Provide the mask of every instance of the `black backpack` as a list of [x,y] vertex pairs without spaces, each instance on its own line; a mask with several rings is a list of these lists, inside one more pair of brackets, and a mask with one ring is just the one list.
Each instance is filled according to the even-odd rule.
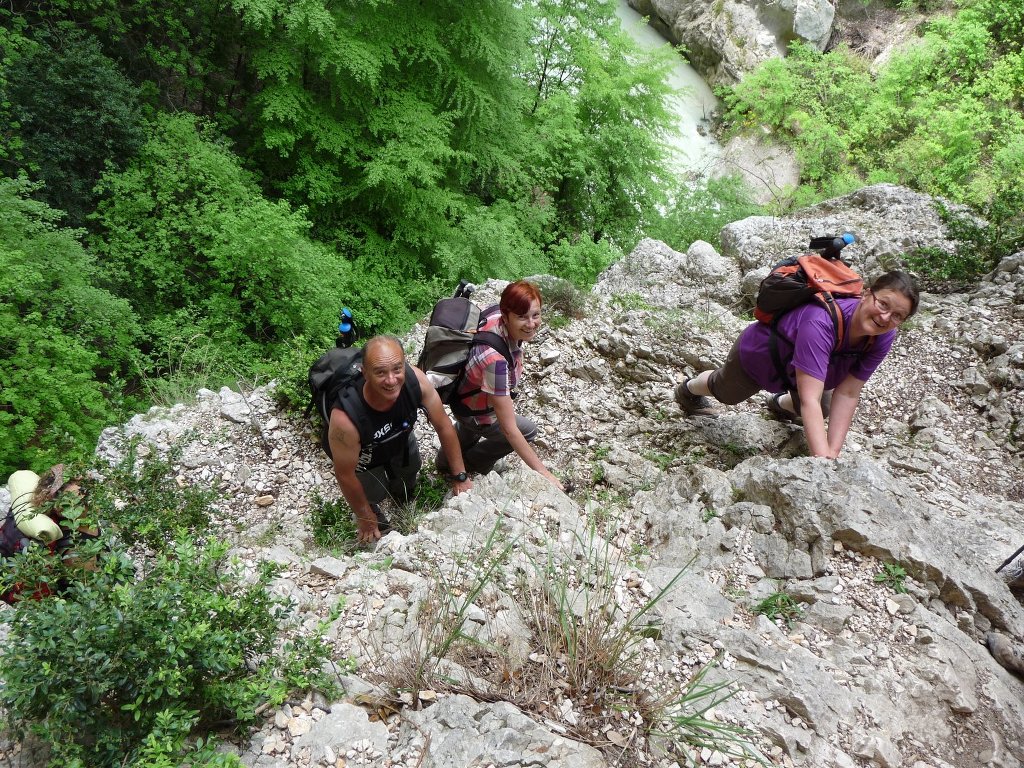
[[472,410],[462,400],[480,392],[480,387],[460,394],[459,390],[465,376],[465,367],[471,351],[477,345],[484,345],[500,353],[507,360],[510,371],[514,365],[514,359],[505,340],[496,333],[478,330],[500,309],[495,304],[483,311],[463,293],[462,286],[456,296],[438,301],[431,314],[422,352],[416,365],[428,376],[444,403],[448,405],[456,416],[473,416],[488,412],[488,409]]
[[[311,399],[307,414],[314,408],[320,416],[320,445],[328,456],[333,459],[329,443],[329,427],[331,411],[336,407],[341,407],[357,427],[362,449],[384,441],[374,439],[372,423],[359,394],[359,388],[363,385],[362,363],[363,349],[354,347],[335,347],[328,350],[311,366],[308,377]],[[400,398],[409,414],[407,425],[399,434],[405,434],[412,431],[422,399],[419,381],[407,363],[405,381]],[[392,433],[387,436],[388,441],[395,439],[396,434]]]

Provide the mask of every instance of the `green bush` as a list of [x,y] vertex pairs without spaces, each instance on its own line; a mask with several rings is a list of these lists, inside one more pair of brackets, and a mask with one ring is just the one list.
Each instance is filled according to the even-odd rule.
[[590,300],[589,294],[582,291],[568,280],[550,275],[541,275],[528,278],[537,286],[542,298],[544,311],[568,318],[579,319],[585,316]]
[[287,203],[268,201],[213,127],[190,116],[161,116],[155,121],[150,136],[137,157],[123,172],[105,174],[99,186],[102,196],[96,219],[99,230],[90,242],[101,258],[105,279],[113,290],[130,301],[148,333],[151,369],[162,374],[177,363],[174,350],[197,336],[212,342],[225,370],[263,356],[296,334],[314,334],[331,324],[348,264],[308,238],[309,224],[301,212],[293,211]]
[[217,491],[193,485],[179,486],[175,480],[172,463],[179,455],[175,449],[166,460],[158,456],[140,457],[137,442],[129,445],[122,460],[112,467],[102,467],[103,481],[94,483],[89,491],[90,505],[100,511],[103,521],[125,540],[144,543],[155,552],[163,550],[180,535],[202,537],[207,534],[210,522],[209,504],[217,497]]
[[80,231],[58,228],[59,212],[28,197],[36,187],[24,182],[0,178],[0,408],[0,477],[25,467],[41,471],[54,463],[90,454],[100,430],[114,418],[114,410],[105,395],[118,388],[118,375],[129,371],[139,330],[134,314],[126,302],[99,287],[97,262],[79,243]]
[[[978,274],[970,262],[992,262],[1017,249],[1024,240],[1024,117],[1020,109],[1021,56],[1019,43],[1024,22],[1024,1],[976,0],[952,15],[937,16],[922,27],[922,37],[894,54],[875,76],[870,73],[863,61],[841,46],[824,55],[805,45],[793,44],[786,59],[769,61],[723,95],[730,129],[740,131],[768,125],[775,137],[795,148],[801,163],[801,183],[789,202],[792,208],[845,193],[867,181],[898,183],[966,205],[989,223],[981,237],[970,235],[962,264],[950,265],[949,271],[961,275]],[[944,271],[931,254],[923,256],[923,269]]]
[[95,572],[53,564],[53,557],[36,552],[14,558],[12,578],[28,583],[44,567],[67,583],[60,596],[20,602],[0,617],[7,625],[9,636],[0,654],[1,700],[11,732],[20,739],[30,734],[50,746],[50,766],[109,767],[193,764],[230,765],[187,739],[198,730],[230,723],[240,727],[253,721],[261,702],[281,703],[293,682],[280,674],[281,668],[317,670],[325,660],[323,645],[303,646],[304,662],[287,660],[288,650],[275,650],[276,630],[284,608],[267,592],[274,566],[263,565],[255,576],[244,581],[226,558],[227,545],[211,541],[200,543],[182,535],[138,572],[122,546],[109,539]]
[[763,212],[761,207],[754,202],[739,174],[719,178],[701,178],[679,188],[666,212],[649,230],[649,235],[666,243],[676,250],[685,251],[694,242],[701,240],[721,249],[720,231],[726,224]]
[[345,499],[326,501],[318,492],[314,491],[310,508],[310,521],[313,539],[317,546],[329,551],[353,552],[357,547],[357,528],[353,514]]
[[778,624],[784,623],[788,628],[793,622],[798,620],[803,616],[803,611],[795,599],[785,591],[784,586],[780,584],[778,590],[761,601],[753,609],[753,613],[761,615]]
[[596,243],[590,240],[583,240],[570,244],[567,240],[563,239],[549,249],[548,255],[552,272],[580,286],[588,286],[593,284],[601,273],[621,257],[621,251],[604,240]]

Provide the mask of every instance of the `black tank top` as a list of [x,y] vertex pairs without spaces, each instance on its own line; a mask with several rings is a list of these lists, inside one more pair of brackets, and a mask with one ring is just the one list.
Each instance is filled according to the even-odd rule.
[[[416,421],[418,408],[422,400],[417,380],[411,366],[406,364],[406,381],[396,402],[386,411],[378,411],[367,403],[363,394],[363,380],[358,381],[353,388],[363,419],[356,418],[347,407],[346,412],[359,429],[361,443],[357,471],[364,471],[388,463],[400,452],[406,450],[410,434]],[[365,439],[364,434],[369,434],[370,440]]]

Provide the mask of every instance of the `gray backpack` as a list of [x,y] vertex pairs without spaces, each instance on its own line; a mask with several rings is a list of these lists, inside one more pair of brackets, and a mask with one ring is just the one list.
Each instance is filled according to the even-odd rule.
[[464,378],[466,363],[473,347],[482,344],[500,353],[506,360],[511,370],[514,365],[514,360],[506,342],[501,336],[492,332],[479,330],[499,309],[496,304],[482,311],[477,305],[464,295],[458,295],[437,302],[431,314],[422,352],[417,364],[434,386],[444,403],[448,405],[456,416],[471,416],[486,413],[487,409],[473,410],[464,405],[463,400],[480,392],[479,388],[459,393]]

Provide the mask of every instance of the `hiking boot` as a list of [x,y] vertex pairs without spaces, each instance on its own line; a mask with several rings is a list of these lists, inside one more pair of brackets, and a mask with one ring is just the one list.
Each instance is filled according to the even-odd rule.
[[999,664],[1008,670],[1024,676],[1024,652],[1013,644],[1010,639],[996,632],[989,632],[986,637],[986,643],[991,654]]
[[795,423],[799,423],[802,421],[800,416],[793,412],[783,407],[779,401],[786,393],[777,393],[769,396],[766,402],[767,407],[773,416],[779,420]]
[[681,384],[677,385],[674,391],[674,396],[675,400],[682,410],[689,415],[704,415],[711,416],[716,414],[716,409],[709,398],[692,394],[687,387],[687,382],[691,380],[688,379]]

